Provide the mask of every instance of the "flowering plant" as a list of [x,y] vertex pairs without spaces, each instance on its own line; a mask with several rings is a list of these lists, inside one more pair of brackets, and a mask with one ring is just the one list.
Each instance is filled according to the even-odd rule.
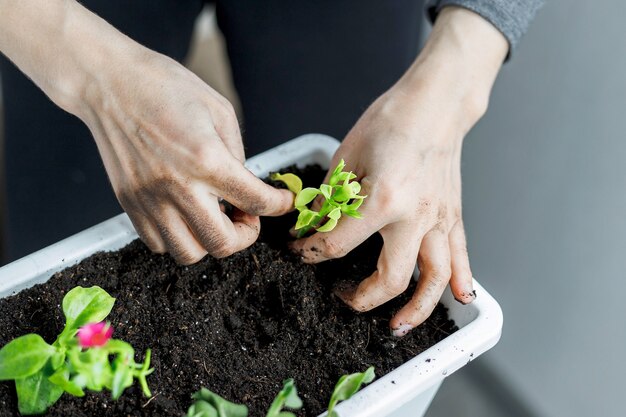
[[52,345],[46,343],[42,337],[36,334],[29,334],[16,338],[0,349],[0,380],[15,380],[19,410],[22,415],[42,414],[59,399],[64,392],[80,397],[85,395],[84,390],[101,391],[106,388],[112,392],[113,399],[118,399],[124,390],[132,385],[134,379],[138,380],[146,397],[151,395],[145,378],[154,370],[149,368],[151,351],[147,349],[144,364],[134,362],[134,348],[129,344],[120,340],[112,339],[113,328],[103,320],[108,316],[116,300],[98,286],[89,288],[77,287],[68,292],[63,299],[62,307],[66,320],[65,327]]

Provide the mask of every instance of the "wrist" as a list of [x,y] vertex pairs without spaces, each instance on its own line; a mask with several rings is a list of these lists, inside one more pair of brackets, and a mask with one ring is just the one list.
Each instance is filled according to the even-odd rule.
[[139,49],[137,44],[116,30],[110,25],[73,0],[46,0],[45,4],[38,2],[15,2],[0,0],[0,50],[58,105],[67,111],[80,117],[85,105],[85,92],[94,81],[107,71],[118,70],[123,64],[122,58],[134,49]]
[[112,88],[113,80],[129,68],[133,67],[133,63],[144,48],[117,30],[108,23],[76,2],[72,1],[61,40],[66,52],[65,58],[71,67],[66,70],[58,80],[57,94],[55,102],[64,109],[74,114],[85,121],[88,112],[95,110],[102,102],[103,95],[107,89]]
[[458,7],[446,7],[441,11],[426,45],[412,66],[393,89],[401,89],[406,96],[428,96],[431,101],[444,102],[446,114],[452,114],[465,134],[480,119],[487,109],[489,96],[494,82],[508,50],[508,43],[502,34],[490,23],[475,13]]

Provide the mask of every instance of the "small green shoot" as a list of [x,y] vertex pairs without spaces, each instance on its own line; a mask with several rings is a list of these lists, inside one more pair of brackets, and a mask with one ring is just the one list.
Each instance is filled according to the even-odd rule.
[[[362,218],[361,212],[357,211],[367,196],[359,195],[362,186],[357,181],[353,181],[356,177],[355,173],[343,171],[346,162],[342,159],[332,173],[327,184],[323,184],[318,188],[307,187],[303,189],[301,179],[295,175],[289,173],[285,174],[273,173],[270,179],[282,181],[295,194],[294,205],[299,214],[295,227],[298,239],[304,236],[313,228],[318,232],[328,232],[334,229],[342,215],[358,218]],[[323,202],[319,211],[312,210],[309,206],[317,196],[323,196]]]
[[154,370],[149,368],[150,360],[150,349],[146,351],[144,364],[136,363],[134,359],[135,352],[131,344],[111,338],[113,331],[112,327],[103,321],[108,316],[116,300],[98,286],[89,288],[77,287],[68,292],[63,300],[62,306],[66,321],[64,329],[52,345],[46,343],[42,337],[36,334],[29,334],[16,338],[0,349],[0,381],[15,380],[19,412],[23,415],[42,414],[59,399],[64,392],[80,397],[85,395],[84,390],[101,391],[106,388],[112,392],[113,399],[118,399],[124,390],[132,385],[134,379],[138,380],[146,397],[151,395],[145,378]]
[[205,388],[202,388],[192,396],[194,402],[188,410],[186,417],[248,417],[248,409],[246,406],[230,402],[209,390]]
[[293,379],[288,379],[283,382],[284,385],[282,390],[278,394],[272,403],[265,417],[296,417],[296,415],[289,411],[283,411],[283,408],[287,408],[291,410],[299,410],[303,404],[297,393],[297,390]]
[[369,367],[364,373],[355,373],[348,375],[343,375],[337,383],[331,396],[328,408],[328,417],[338,417],[338,414],[334,410],[335,406],[341,401],[347,400],[351,397],[360,389],[363,384],[372,382],[375,378],[374,367]]

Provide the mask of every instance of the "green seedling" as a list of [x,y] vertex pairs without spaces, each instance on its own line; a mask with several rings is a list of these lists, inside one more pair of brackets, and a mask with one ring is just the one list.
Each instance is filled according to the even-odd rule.
[[[367,196],[359,195],[362,186],[357,181],[353,181],[356,177],[355,173],[343,171],[346,162],[342,159],[332,173],[327,184],[323,184],[318,188],[307,187],[303,189],[302,179],[291,173],[283,174],[275,173],[271,175],[271,179],[281,181],[295,194],[294,205],[299,213],[295,228],[298,239],[304,236],[313,229],[318,232],[328,232],[334,229],[342,215],[358,218],[362,218],[361,212],[357,211]],[[323,196],[323,202],[319,211],[312,210],[310,206],[317,196]]]
[[372,382],[375,378],[374,367],[369,367],[364,373],[355,373],[348,375],[343,375],[337,383],[331,396],[328,408],[328,417],[338,417],[338,414],[334,410],[335,406],[341,401],[347,400],[355,394],[361,387],[364,384]]
[[[201,389],[192,396],[194,402],[188,410],[186,417],[248,417],[248,408],[244,405],[233,403],[225,399],[205,388]],[[283,389],[278,393],[267,412],[266,417],[296,417],[295,414],[289,411],[284,411],[283,408],[287,408],[293,410],[299,410],[302,406],[302,401],[299,397],[293,379],[289,379],[284,381]]]
[[15,380],[19,410],[22,415],[42,414],[59,399],[64,392],[79,397],[85,396],[85,389],[95,391],[110,390],[113,399],[118,399],[126,388],[133,384],[134,379],[138,380],[146,397],[151,395],[146,378],[153,370],[149,368],[151,351],[147,349],[144,364],[136,363],[134,359],[135,351],[131,345],[120,340],[111,339],[113,328],[103,321],[108,316],[116,300],[100,287],[95,286],[90,288],[77,287],[68,292],[63,300],[62,307],[66,321],[64,329],[53,344],[46,343],[42,337],[36,334],[29,334],[16,338],[0,349],[0,381]]
[[192,396],[194,402],[188,410],[186,417],[248,417],[248,409],[246,406],[230,402],[209,390],[205,388],[202,388]]
[[284,411],[283,408],[287,408],[291,410],[299,410],[303,405],[302,401],[298,396],[296,387],[293,379],[288,379],[283,382],[284,385],[282,390],[278,394],[272,403],[265,417],[296,417],[296,415],[289,411]]

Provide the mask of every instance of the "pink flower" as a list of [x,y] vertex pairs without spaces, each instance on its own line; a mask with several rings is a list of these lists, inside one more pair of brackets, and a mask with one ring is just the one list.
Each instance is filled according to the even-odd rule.
[[77,336],[81,347],[97,347],[104,346],[112,336],[113,332],[113,328],[108,323],[104,322],[92,323],[81,327],[78,331]]

